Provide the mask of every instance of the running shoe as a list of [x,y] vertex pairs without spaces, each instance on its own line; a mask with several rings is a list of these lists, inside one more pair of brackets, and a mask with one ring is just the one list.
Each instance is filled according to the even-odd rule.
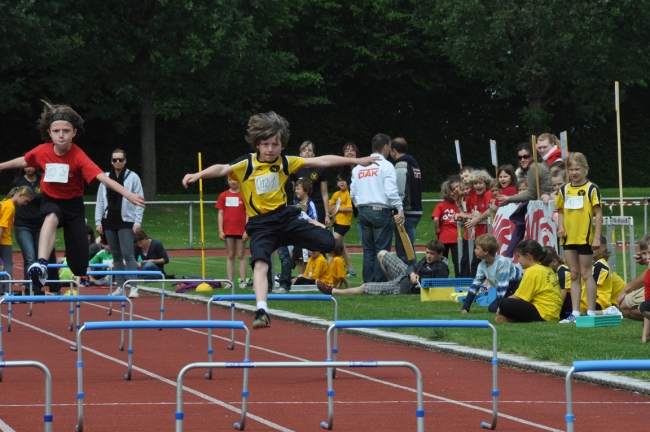
[[131,298],[139,298],[138,288],[137,287],[133,287],[132,289],[131,287],[128,297]]
[[279,294],[283,294],[288,292],[286,288],[284,287],[278,287],[274,289],[273,292]]
[[116,296],[120,296],[124,295],[124,292],[122,288],[118,286],[113,292],[113,293],[109,295]]
[[347,271],[347,273],[346,277],[356,277],[357,275],[354,269],[351,269]]
[[319,290],[324,294],[331,294],[333,289],[332,285],[328,285],[320,279],[316,281],[316,285]]
[[30,266],[28,270],[28,274],[32,282],[34,289],[40,290],[44,285],[46,281],[47,275],[47,268],[45,265],[35,262]]
[[252,278],[248,277],[250,278],[247,278],[245,282],[246,282],[246,285],[250,287],[251,286],[253,286],[253,282]]
[[255,318],[252,325],[254,329],[266,328],[271,326],[271,322],[270,317],[267,312],[263,309],[258,309],[256,312]]
[[559,323],[564,324],[575,324],[576,322],[576,317],[572,314],[571,313],[568,317],[560,321],[559,322]]
[[615,306],[613,305],[607,308],[603,311],[603,315],[617,315],[622,316],[622,315],[621,311]]

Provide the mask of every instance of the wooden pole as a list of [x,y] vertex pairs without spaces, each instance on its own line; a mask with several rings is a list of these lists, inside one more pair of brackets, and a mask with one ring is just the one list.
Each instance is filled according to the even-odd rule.
[[[622,155],[621,144],[620,121],[619,98],[619,83],[615,81],[615,104],[617,123],[618,157],[619,190],[620,215],[624,216],[622,175]],[[627,271],[626,254],[625,241],[624,226],[621,224],[621,231],[623,263],[624,272],[623,273],[625,282],[627,283]]]
[[535,165],[536,180],[537,194],[537,200],[540,200],[540,196],[541,192],[540,189],[540,185],[539,170],[537,160],[536,139],[536,135],[532,135],[531,138],[532,147],[533,153],[533,162]]
[[[204,280],[206,276],[205,265],[204,237],[204,223],[203,200],[203,196],[202,179],[199,179],[200,201],[200,212],[201,234],[201,247],[202,269],[202,277]],[[202,163],[201,154],[199,151],[198,156],[198,166],[199,172],[202,171]]]

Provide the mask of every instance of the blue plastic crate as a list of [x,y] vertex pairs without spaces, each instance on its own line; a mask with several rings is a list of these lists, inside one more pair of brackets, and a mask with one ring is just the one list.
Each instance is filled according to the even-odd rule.
[[473,281],[473,278],[424,278],[420,280],[420,284],[422,288],[449,287],[470,287]]

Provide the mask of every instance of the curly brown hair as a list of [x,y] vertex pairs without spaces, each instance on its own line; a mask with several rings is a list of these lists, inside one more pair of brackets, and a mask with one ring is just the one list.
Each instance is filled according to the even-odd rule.
[[46,141],[49,137],[49,128],[53,121],[62,120],[68,121],[72,124],[73,128],[77,130],[77,137],[85,132],[83,125],[85,120],[69,106],[65,105],[51,104],[51,102],[47,100],[41,100],[44,105],[43,111],[37,123],[37,129],[40,133],[42,139]]

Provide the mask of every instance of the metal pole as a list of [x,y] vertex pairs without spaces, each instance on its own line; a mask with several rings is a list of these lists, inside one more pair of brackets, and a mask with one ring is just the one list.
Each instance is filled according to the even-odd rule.
[[189,248],[192,249],[193,247],[193,202],[190,201],[189,206]]

